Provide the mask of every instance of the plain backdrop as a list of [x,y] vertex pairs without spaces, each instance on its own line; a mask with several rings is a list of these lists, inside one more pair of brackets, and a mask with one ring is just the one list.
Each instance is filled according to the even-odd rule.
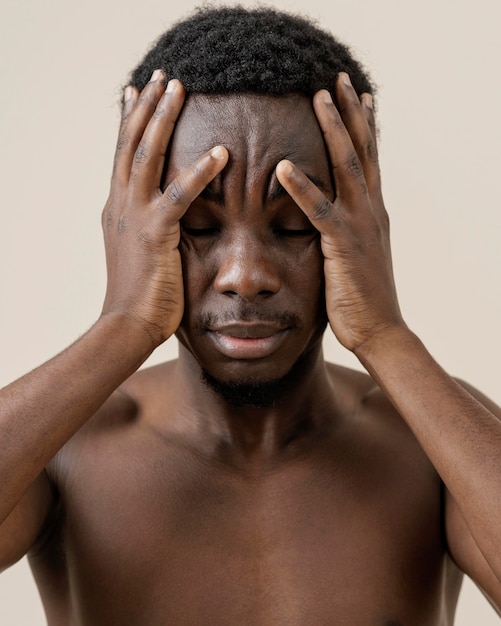
[[[394,261],[401,304],[407,322],[446,369],[475,385],[501,403],[498,355],[501,344],[501,252],[498,244],[501,225],[499,194],[501,143],[499,60],[501,52],[499,0],[421,0],[417,2],[375,0],[277,0],[267,4],[309,14],[351,46],[372,73],[379,87],[378,101],[382,168],[386,202],[391,216]],[[2,0],[0,6],[1,88],[0,143],[1,210],[0,245],[0,384],[5,384],[40,363],[76,339],[99,315],[105,284],[104,259],[99,215],[107,195],[119,113],[117,101],[129,71],[160,32],[199,3],[188,0],[178,3],[155,0],[88,0],[78,3],[68,0]],[[45,623],[38,596],[25,560],[0,576],[0,625],[5,626],[37,626]],[[465,581],[456,619],[457,626],[492,626],[500,620],[471,582]],[[327,358],[358,368],[358,362],[340,347],[328,330],[325,341]],[[149,363],[175,357],[176,343],[173,339],[155,353]]]

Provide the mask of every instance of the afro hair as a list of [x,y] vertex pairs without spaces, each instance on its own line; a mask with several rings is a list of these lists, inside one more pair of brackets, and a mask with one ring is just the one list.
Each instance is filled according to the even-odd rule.
[[364,92],[374,93],[374,86],[359,62],[353,56],[348,47],[306,18],[268,8],[247,9],[240,6],[199,8],[189,17],[179,22],[162,34],[137,67],[132,71],[129,83],[142,91],[155,69],[162,69],[169,78],[177,78],[182,82],[188,93],[213,94],[253,93],[273,95],[301,94],[311,97],[318,90],[324,88],[333,92],[333,85],[340,71],[348,72],[354,87],[359,95]]

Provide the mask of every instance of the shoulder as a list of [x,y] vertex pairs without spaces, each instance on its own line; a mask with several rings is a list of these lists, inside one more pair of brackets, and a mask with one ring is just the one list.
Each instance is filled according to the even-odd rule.
[[160,405],[164,408],[170,405],[169,401],[175,392],[175,385],[173,381],[173,373],[175,366],[175,360],[139,370],[127,379],[108,399],[97,412],[81,430],[82,433],[112,429],[121,426],[130,426],[139,421],[146,415]]
[[361,463],[372,464],[373,467],[386,468],[390,474],[396,473],[409,480],[412,475],[417,481],[418,475],[433,491],[433,497],[439,493],[441,482],[435,469],[406,422],[387,397],[379,386],[367,373],[331,364],[327,364],[335,398],[342,398],[347,416],[345,431],[347,436],[361,458]]
[[[169,397],[174,386],[169,380],[174,366],[174,362],[169,362],[139,370],[123,383],[77,433],[58,452],[47,468],[50,477],[57,484],[65,480],[71,469],[82,460],[83,455],[93,455],[100,449],[106,447],[114,442],[118,445],[140,438],[139,432],[143,431],[148,414],[157,411],[160,405],[164,411],[170,406]],[[166,420],[169,416],[167,409]]]
[[329,363],[327,365],[330,381],[336,398],[341,398],[347,409],[352,404],[352,412],[358,416],[364,416],[368,419],[379,421],[388,421],[396,427],[405,426],[405,422],[393,406],[379,386],[370,375],[365,372]]

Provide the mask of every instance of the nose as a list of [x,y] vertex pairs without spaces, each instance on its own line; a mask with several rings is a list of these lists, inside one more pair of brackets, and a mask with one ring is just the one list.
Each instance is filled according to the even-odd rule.
[[232,296],[236,295],[246,300],[252,300],[258,297],[265,297],[275,294],[280,290],[281,282],[277,266],[268,247],[256,237],[252,237],[247,233],[238,237],[222,250],[221,259],[214,282],[214,288],[220,293]]

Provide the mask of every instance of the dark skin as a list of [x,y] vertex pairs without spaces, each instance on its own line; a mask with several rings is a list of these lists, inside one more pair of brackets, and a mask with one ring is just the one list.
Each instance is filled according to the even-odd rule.
[[[337,109],[323,90],[311,101],[301,96],[191,96],[186,102],[183,87],[174,80],[166,94],[162,75],[157,73],[141,95],[128,88],[109,199],[103,214],[108,266],[108,288],[102,314],[88,333],[62,354],[1,392],[0,435],[6,451],[1,455],[0,562],[5,568],[28,551],[50,625],[323,624],[374,626],[451,625],[463,570],[470,575],[497,606],[501,605],[500,444],[499,410],[473,390],[467,391],[441,370],[402,319],[394,287],[386,214],[382,198],[370,95],[358,98],[344,74],[336,83]],[[234,407],[202,381],[202,368],[221,382],[256,383],[280,378],[297,363],[297,376],[285,395],[272,408]],[[340,342],[357,355],[371,376],[325,363],[320,340],[327,319]],[[153,350],[175,332],[180,340],[179,360],[136,372]]]

